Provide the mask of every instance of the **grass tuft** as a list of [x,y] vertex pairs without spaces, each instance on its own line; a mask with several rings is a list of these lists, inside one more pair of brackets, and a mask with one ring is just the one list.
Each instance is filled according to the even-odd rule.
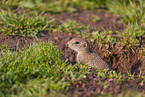
[[26,48],[22,51],[17,52],[13,52],[9,51],[1,52],[0,63],[0,91],[6,96],[11,95],[36,96],[43,96],[50,93],[56,92],[60,92],[64,91],[69,88],[67,87],[70,83],[83,77],[85,73],[86,74],[88,69],[87,66],[83,67],[82,65],[73,65],[75,66],[67,65],[63,60],[63,59],[61,51],[56,48],[56,47],[49,43],[40,43],[38,44],[34,44]]
[[118,14],[122,16],[124,20],[124,22],[130,23],[134,23],[133,24],[138,22],[139,23],[144,22],[145,14],[144,9],[145,11],[145,1],[143,0],[113,0],[109,2],[112,2],[108,4],[108,7],[110,10],[111,11],[114,13]]
[[37,37],[38,34],[43,31],[47,28],[50,28],[52,24],[52,19],[48,19],[41,14],[39,15],[37,14],[30,17],[29,15],[20,14],[16,14],[12,12],[8,12],[2,11],[0,14],[0,30],[1,32],[6,34],[9,35],[17,36],[22,37],[20,36],[25,37]]

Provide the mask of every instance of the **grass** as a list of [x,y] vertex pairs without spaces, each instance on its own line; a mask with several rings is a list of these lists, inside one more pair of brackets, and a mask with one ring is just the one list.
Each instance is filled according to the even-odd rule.
[[71,33],[75,34],[73,33],[79,34],[83,36],[83,34],[87,35],[84,33],[90,32],[92,28],[90,27],[92,26],[86,26],[82,24],[78,23],[77,22],[73,20],[69,20],[68,22],[64,22],[60,25],[57,26],[59,27],[57,27],[52,31],[55,32],[60,32]]
[[[7,51],[3,51],[1,52],[0,63],[0,87],[1,95],[8,96],[44,96],[47,94],[51,95],[55,95],[59,92],[62,96],[69,87],[70,83],[78,80],[85,77],[85,74],[89,73],[91,69],[88,65],[84,65],[78,64],[74,65],[68,64],[65,62],[63,60],[62,52],[50,43],[39,42],[41,43],[31,45],[26,47],[24,50],[21,50],[17,52],[13,52],[8,50]],[[120,73],[118,74],[114,71],[112,71],[108,72],[108,69],[106,69],[102,71],[96,70],[93,73],[92,71],[93,75],[95,73],[97,74],[98,78],[99,77],[105,78],[108,73],[110,79],[115,78],[119,81],[125,76]],[[127,75],[129,79],[134,79],[134,75],[133,75],[129,73]],[[97,73],[96,72],[100,72],[98,73]]]
[[104,31],[99,32],[101,31],[94,31],[92,32],[92,36],[95,40],[96,38],[100,44],[100,45],[104,44],[108,45],[106,44],[110,44],[114,45],[112,44],[117,44],[123,47],[123,46],[127,45],[127,47],[138,47],[142,45],[141,41],[142,41],[145,34],[144,28],[140,27],[140,25],[138,24],[134,24],[136,25],[129,25],[125,27],[127,28],[123,31],[118,33],[119,34],[115,37],[113,37],[113,31],[106,30]]
[[143,93],[136,91],[129,91],[126,93],[122,93],[119,95],[117,96],[122,97],[143,97]]
[[38,33],[39,34],[47,28],[50,29],[53,24],[52,21],[52,19],[48,19],[41,14],[40,15],[36,14],[30,17],[29,15],[25,15],[21,13],[19,14],[14,14],[16,13],[9,11],[11,12],[8,12],[2,11],[0,15],[0,31],[8,35],[10,35],[22,37],[33,37],[37,38]]
[[99,22],[100,21],[100,17],[96,16],[97,15],[92,15],[92,20],[95,24],[95,22]]
[[114,13],[119,14],[123,17],[124,21],[128,23],[134,23],[132,24],[136,23],[140,23],[144,21],[145,13],[144,14],[145,6],[145,1],[143,0],[113,0],[110,4],[109,8],[111,12],[112,11]]
[[[0,83],[0,88],[1,94],[5,95],[6,96],[13,96],[11,95],[20,96],[43,96],[47,94],[48,93],[58,92],[62,92],[68,89],[68,85],[72,82],[81,78],[85,76],[83,75],[89,71],[87,71],[88,67],[82,67],[82,65],[76,65],[72,66],[63,61],[63,59],[61,51],[59,50],[54,46],[50,43],[41,43],[41,42],[38,44],[34,44],[26,48],[22,51],[17,52],[13,52],[9,51],[1,52],[0,63]],[[77,69],[80,68],[80,70]]]
[[68,0],[70,1],[66,0],[53,0],[53,2],[50,0],[14,0],[16,1],[10,0],[2,0],[0,3],[2,7],[2,8],[7,9],[11,9],[24,8],[39,12],[43,11],[48,12],[56,13],[64,11],[71,12],[69,13],[77,11],[79,9],[85,9],[83,10],[87,9],[102,8],[106,8],[106,7],[108,0],[96,0],[98,1],[94,0]]
[[[105,44],[107,47],[110,43],[112,45],[117,44],[123,47],[127,45],[129,48],[136,47],[142,47],[140,42],[145,36],[145,26],[144,22],[145,14],[145,0],[70,0],[68,3],[68,0],[54,0],[53,2],[50,0],[1,0],[0,3],[1,4],[0,9],[1,10],[0,15],[0,33],[4,33],[11,36],[26,37],[33,37],[38,38],[37,35],[44,31],[62,32],[71,33],[75,33],[81,35],[81,37],[87,37],[89,40],[94,39],[92,40],[98,39],[97,40],[100,45]],[[0,96],[43,96],[47,95],[52,96],[60,94],[62,96],[66,96],[66,92],[69,88],[70,84],[80,79],[86,77],[84,76],[90,72],[90,67],[86,65],[78,64],[72,66],[72,65],[65,62],[63,60],[62,52],[50,43],[39,42],[38,44],[34,44],[26,47],[25,49],[14,52],[10,51],[8,45],[1,45],[0,48],[1,52],[0,63]],[[121,15],[125,24],[125,31],[119,32],[117,36],[113,38],[113,32],[108,30],[102,31],[92,30],[91,26],[87,26],[80,24],[73,20],[66,22],[62,24],[56,24],[54,19],[49,18],[44,16],[45,12],[50,14],[54,13],[67,12],[71,13],[80,10],[85,10],[87,9],[92,10],[96,8],[104,8],[110,10],[113,14],[117,14]],[[134,80],[135,76],[129,72],[126,75],[112,71],[108,72],[108,70],[100,71],[96,70],[91,74],[98,72],[97,77],[105,78],[114,79],[122,82],[125,76],[129,80]],[[120,94],[120,97],[125,96],[127,97],[136,95],[141,96],[144,94],[141,92],[136,92],[128,91],[130,92]],[[100,18],[92,14],[92,22],[99,22]],[[143,79],[141,83],[145,83],[145,77],[140,73],[136,76]],[[19,13],[16,11],[25,11],[26,9],[29,13]],[[107,86],[107,82],[104,85],[105,88]],[[143,56],[145,56],[144,51],[143,52]],[[91,32],[89,34],[86,32]]]

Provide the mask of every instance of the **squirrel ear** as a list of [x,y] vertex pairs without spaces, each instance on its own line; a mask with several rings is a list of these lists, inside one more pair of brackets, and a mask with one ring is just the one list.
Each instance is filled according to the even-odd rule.
[[87,43],[85,41],[84,46],[86,49],[87,47]]

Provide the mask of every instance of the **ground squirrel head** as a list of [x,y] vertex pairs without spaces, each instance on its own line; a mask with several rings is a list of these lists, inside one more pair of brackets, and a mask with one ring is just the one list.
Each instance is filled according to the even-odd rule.
[[78,38],[73,38],[73,39],[67,42],[69,48],[71,48],[73,50],[77,51],[78,53],[86,51],[85,52],[87,51],[88,53],[90,49],[89,43],[86,39]]

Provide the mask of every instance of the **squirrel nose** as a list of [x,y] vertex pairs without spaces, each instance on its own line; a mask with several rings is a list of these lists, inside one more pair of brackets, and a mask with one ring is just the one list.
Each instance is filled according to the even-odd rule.
[[69,42],[69,40],[67,43],[68,46]]
[[69,44],[69,40],[67,43],[67,47]]

